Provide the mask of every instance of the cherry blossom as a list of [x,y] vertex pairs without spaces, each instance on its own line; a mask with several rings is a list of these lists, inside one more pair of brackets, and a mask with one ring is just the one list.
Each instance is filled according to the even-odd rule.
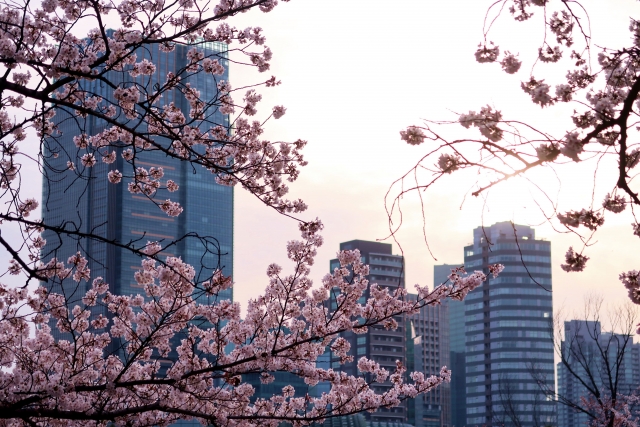
[[[195,269],[177,257],[167,256],[161,263],[155,256],[163,250],[159,242],[149,242],[144,249],[145,257],[134,277],[143,295],[115,295],[101,277],[91,278],[87,261],[79,252],[64,262],[53,259],[37,268],[50,279],[88,283],[86,295],[70,304],[68,297],[39,286],[33,293],[0,285],[0,306],[4,307],[0,319],[0,363],[11,370],[1,370],[0,421],[11,423],[23,419],[37,425],[86,425],[105,424],[167,425],[178,419],[193,418],[205,424],[222,424],[250,426],[275,425],[285,420],[302,426],[331,417],[393,406],[450,381],[450,371],[445,367],[430,377],[421,372],[407,373],[400,362],[392,372],[363,357],[357,361],[360,374],[355,376],[315,366],[317,359],[329,348],[345,362],[353,359],[348,342],[339,336],[346,331],[360,331],[380,323],[395,329],[394,316],[411,315],[427,304],[439,304],[446,297],[461,299],[487,279],[481,271],[468,275],[461,267],[452,272],[448,282],[432,290],[417,285],[418,301],[407,301],[404,289],[393,292],[368,281],[369,267],[361,263],[358,250],[339,252],[340,267],[324,277],[319,287],[313,288],[308,275],[321,240],[322,223],[316,221],[300,224],[303,240],[289,242],[286,249],[294,271],[285,275],[282,267],[272,264],[267,271],[269,283],[263,294],[249,301],[245,318],[241,320],[239,304],[216,298],[220,291],[232,287],[232,280],[217,269],[206,282],[194,283]],[[289,385],[268,399],[261,398],[251,403],[254,388],[242,380],[244,374],[260,373],[265,384],[273,380],[273,372],[289,372],[300,377],[311,387],[319,383],[330,384],[330,391],[319,396],[296,397],[296,389]],[[340,301],[335,311],[328,310],[330,294],[333,289],[340,289]],[[375,384],[390,381],[392,387],[381,394],[374,391]],[[197,303],[199,295],[212,296],[214,304]],[[56,341],[51,335],[54,328],[68,335]],[[367,302],[358,303],[368,287],[371,295]],[[490,268],[494,276],[504,267],[497,265]],[[29,336],[29,329],[35,325],[35,336]]]
[[619,278],[629,293],[629,297],[634,303],[639,304],[640,302],[640,287],[639,278],[640,274],[637,270],[633,270],[628,272],[620,274]]
[[514,55],[509,52],[505,52],[505,56],[500,63],[504,71],[509,74],[514,74],[520,69],[521,65],[521,61],[517,59]]
[[574,252],[573,247],[570,247],[565,255],[565,264],[560,265],[563,270],[568,272],[575,271],[583,271],[589,258],[581,254]]
[[414,126],[410,126],[405,130],[400,132],[401,139],[405,141],[411,145],[418,145],[424,142],[426,136],[423,131],[419,128]]
[[580,211],[571,211],[564,214],[558,214],[558,218],[561,223],[569,227],[577,228],[581,225],[583,225],[592,231],[604,224],[604,219],[602,215],[592,210],[583,209]]
[[609,194],[607,194],[603,204],[604,209],[615,213],[619,213],[625,210],[627,202],[624,196],[618,195],[614,195],[613,197]]
[[[588,256],[582,254],[593,243],[594,233],[603,227],[607,214],[633,215],[631,233],[640,237],[640,227],[634,207],[640,206],[640,193],[634,169],[640,162],[640,148],[637,143],[640,130],[637,125],[640,114],[640,63],[637,56],[640,43],[640,20],[635,17],[615,25],[629,28],[631,37],[611,46],[595,45],[596,34],[591,34],[589,6],[557,0],[501,0],[491,3],[486,13],[480,41],[473,55],[478,63],[488,66],[519,78],[519,87],[510,77],[504,80],[505,89],[521,90],[533,105],[548,110],[547,121],[539,121],[494,104],[466,113],[457,113],[450,120],[428,120],[420,125],[411,124],[407,129],[427,129],[432,145],[418,156],[414,166],[393,183],[387,195],[387,209],[390,219],[390,233],[395,234],[400,226],[394,215],[403,216],[402,202],[407,193],[428,190],[447,175],[463,169],[473,169],[476,173],[468,194],[479,196],[515,177],[522,177],[540,198],[531,204],[540,208],[541,220],[550,222],[553,228],[560,231],[567,229],[579,239],[582,250],[568,249],[562,268],[567,271],[583,271]],[[541,177],[558,176],[567,163],[583,163],[582,167],[593,172],[591,198],[583,201],[581,207],[567,212],[549,180]],[[516,22],[534,21],[539,34],[526,32],[527,44],[517,37],[496,40],[492,37],[500,21],[508,18],[505,9]],[[421,143],[424,139],[410,139],[404,130],[400,139],[411,144]],[[444,126],[458,127],[456,135],[450,138],[451,130],[443,131]],[[542,173],[529,172],[541,168],[548,168]],[[560,123],[565,129],[553,128]],[[548,124],[552,116],[554,125]]]
[[[170,201],[154,200],[159,188],[179,193],[180,184],[170,180],[164,183],[162,170],[141,171],[139,160],[146,158],[148,152],[156,152],[176,162],[189,162],[197,173],[210,173],[218,184],[243,187],[267,206],[290,216],[306,210],[304,201],[287,199],[289,183],[295,181],[306,162],[302,153],[306,141],[276,142],[264,138],[264,128],[271,119],[282,119],[287,108],[281,105],[258,108],[262,89],[274,87],[280,83],[275,76],[264,77],[260,74],[269,69],[274,55],[260,26],[235,27],[232,16],[255,8],[268,12],[278,4],[276,0],[218,1],[211,4],[193,0],[180,1],[170,5],[161,1],[123,0],[94,3],[46,0],[36,5],[22,1],[6,4],[0,13],[5,24],[0,30],[0,61],[8,71],[0,80],[3,96],[0,102],[0,183],[4,208],[0,215],[2,222],[15,224],[24,232],[25,241],[9,242],[0,237],[3,247],[8,248],[28,278],[38,278],[38,251],[29,250],[22,260],[22,250],[38,237],[27,217],[30,211],[24,208],[28,198],[21,195],[22,172],[27,164],[42,171],[51,181],[72,180],[85,181],[97,174],[104,174],[111,185],[124,185],[133,194],[145,196],[163,215],[176,216],[182,212],[177,196]],[[255,71],[256,78],[245,99],[246,105],[238,105],[236,92],[227,74],[231,57]],[[184,51],[187,63],[169,71],[160,65],[162,56],[177,49]],[[206,94],[190,82],[197,78],[211,79],[214,91]],[[62,227],[58,224],[42,224],[49,230],[68,235],[73,227]],[[76,149],[61,148],[58,138],[72,138]],[[41,142],[34,150],[17,144],[35,144],[26,137],[30,132]],[[103,236],[88,233],[84,238],[101,240]],[[22,155],[37,151],[42,146],[40,156]]]
[[458,165],[460,161],[459,157],[448,154],[442,154],[438,160],[438,166],[441,171],[445,173],[451,173],[458,169]]

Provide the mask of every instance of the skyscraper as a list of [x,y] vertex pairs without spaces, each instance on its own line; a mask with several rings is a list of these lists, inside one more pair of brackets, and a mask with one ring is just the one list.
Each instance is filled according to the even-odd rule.
[[[588,409],[593,413],[598,405],[593,392],[598,392],[600,401],[605,401],[613,396],[619,401],[621,395],[629,396],[637,393],[640,382],[640,343],[633,343],[633,336],[601,331],[601,322],[593,320],[572,320],[564,322],[564,338],[561,344],[562,357],[565,362],[558,363],[558,395],[564,404],[558,403],[558,427],[583,427],[593,420],[590,416],[578,408]],[[640,415],[640,408],[631,404],[631,409],[636,417]],[[590,400],[595,404],[590,408],[584,403]],[[577,408],[569,406],[574,403]]]
[[[438,374],[442,366],[450,367],[450,361],[448,317],[448,304],[423,306],[415,315],[409,316],[410,325],[407,326],[407,364],[408,372],[416,371],[423,372],[428,376]],[[451,391],[449,383],[444,383],[433,390],[408,401],[409,424],[418,427],[451,427]],[[409,294],[408,298],[413,301],[417,300],[417,295]]]
[[[554,351],[553,347],[550,242],[536,239],[534,228],[503,222],[487,227],[479,227],[474,230],[473,244],[464,248],[465,267],[469,271],[481,270],[487,274],[489,264],[501,263],[506,267],[499,277],[490,279],[469,294],[464,301],[464,316],[466,425],[518,425],[522,426],[555,425],[555,407],[552,397],[541,392],[532,375],[533,370],[550,384],[554,381]],[[456,333],[452,329],[452,346],[460,337],[459,327]]]
[[[74,136],[81,134],[94,135],[108,128],[108,123],[92,116],[84,119],[64,109],[57,109],[55,120],[61,135],[46,141],[42,214],[46,223],[85,233],[92,233],[110,241],[142,247],[149,241],[159,241],[165,249],[159,256],[178,256],[196,268],[196,281],[205,280],[215,268],[221,268],[225,275],[231,276],[233,271],[233,188],[216,184],[214,175],[203,169],[196,172],[191,164],[168,157],[161,151],[138,151],[135,163],[136,167],[163,169],[163,183],[170,179],[179,184],[179,190],[173,194],[161,188],[151,198],[161,201],[169,198],[180,203],[184,210],[178,217],[168,216],[145,196],[129,192],[126,183],[115,185],[108,182],[107,173],[115,168],[127,176],[134,175],[133,166],[122,158],[123,148],[108,147],[116,152],[116,161],[110,165],[99,161],[91,168],[84,167],[80,159],[83,152],[74,142]],[[79,251],[88,258],[92,278],[102,276],[114,294],[145,294],[134,279],[134,273],[140,269],[141,258],[126,249],[92,239],[74,238],[45,231],[43,235],[47,242],[42,252],[45,260],[53,256],[63,261]],[[187,52],[192,47],[178,44],[172,52],[161,52],[156,44],[138,53],[138,58],[151,60],[156,67],[156,74],[150,78],[134,78],[126,71],[109,71],[105,77],[114,86],[124,86],[132,84],[146,85],[148,92],[170,72],[176,73],[188,65]],[[199,91],[203,100],[216,97],[218,80],[228,80],[226,45],[221,43],[206,43],[199,46],[206,56],[217,58],[226,70],[219,76],[203,73],[186,73],[181,80]],[[85,294],[91,283],[66,280],[52,286],[52,291],[64,293],[72,304]],[[86,80],[79,83],[80,89],[115,103],[114,90],[99,80]],[[189,104],[181,91],[174,89],[164,93],[157,108],[172,103],[189,118]],[[212,107],[204,112],[207,129],[217,124],[229,129],[228,116]],[[219,298],[230,299],[233,294],[230,289],[220,294]],[[167,138],[156,137],[158,144],[169,143]],[[120,113],[118,120],[133,122]],[[146,129],[144,122],[139,122],[140,129]],[[73,170],[69,169],[68,160],[72,163]],[[62,336],[54,329],[54,336]]]
[[[406,340],[405,335],[406,322],[402,315],[395,318],[399,326],[396,330],[388,330],[380,326],[371,327],[365,334],[344,333],[343,337],[349,341],[351,345],[350,353],[355,357],[353,362],[340,365],[339,360],[333,357],[331,362],[334,369],[339,369],[350,375],[358,375],[357,360],[363,356],[378,363],[392,373],[396,368],[396,360],[406,364],[405,355]],[[340,250],[360,250],[362,262],[370,265],[370,274],[367,279],[372,283],[376,283],[393,291],[399,287],[405,288],[404,277],[404,260],[402,256],[392,254],[392,244],[358,240],[353,240],[340,244]],[[407,418],[407,409],[405,403],[402,407],[382,408],[373,413],[364,413],[368,420],[374,422],[404,423]],[[391,383],[374,385],[375,391],[379,393],[386,391],[391,387]],[[330,272],[339,267],[339,262],[336,258],[330,261]],[[370,297],[368,288],[359,302],[363,303]],[[332,309],[336,309],[335,293],[331,299]]]
[[[461,427],[466,425],[465,375],[465,338],[464,329],[465,325],[464,308],[464,302],[450,299],[443,300],[443,306],[446,306],[446,320],[441,323],[440,329],[446,329],[449,337],[449,362],[448,366],[452,372],[450,386],[450,396],[451,418],[450,422],[453,427]],[[460,267],[462,263],[458,264],[443,264],[434,266],[434,287],[438,286],[446,282],[453,269]]]

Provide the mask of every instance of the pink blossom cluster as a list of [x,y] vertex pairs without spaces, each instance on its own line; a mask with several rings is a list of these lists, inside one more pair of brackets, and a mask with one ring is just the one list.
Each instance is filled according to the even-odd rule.
[[[296,180],[305,161],[301,153],[306,141],[274,142],[264,138],[265,117],[281,118],[287,110],[282,106],[269,107],[261,120],[248,120],[257,113],[258,86],[273,87],[279,83],[274,76],[254,85],[249,108],[237,108],[231,83],[220,79],[228,67],[228,51],[233,51],[246,59],[239,61],[261,73],[269,69],[273,54],[259,25],[236,29],[229,18],[254,7],[268,13],[278,2],[274,0],[219,0],[204,6],[201,0],[182,0],[170,5],[157,0],[126,0],[95,2],[60,0],[44,0],[36,5],[23,2],[5,3],[0,13],[0,61],[6,66],[6,75],[0,79],[2,95],[0,102],[0,186],[5,202],[1,220],[19,223],[25,240],[12,248],[15,261],[11,271],[37,275],[40,249],[34,243],[39,237],[28,218],[37,205],[28,197],[22,197],[20,187],[23,162],[34,162],[32,166],[48,171],[48,180],[85,179],[88,170],[101,163],[114,164],[120,151],[125,163],[124,167],[102,169],[110,183],[124,185],[132,192],[152,198],[159,189],[179,191],[179,183],[141,172],[137,159],[144,157],[146,151],[159,151],[176,160],[190,162],[207,170],[221,184],[242,186],[267,205],[283,213],[297,213],[307,209],[302,200],[287,200],[288,183]],[[164,56],[178,47],[185,48],[187,60],[184,67],[168,71],[161,68],[156,52]],[[31,131],[43,142],[41,157],[23,156],[25,139]],[[206,96],[190,83],[199,73],[219,86],[212,96]],[[174,200],[154,202],[158,209],[171,216],[179,215],[182,209]],[[54,141],[61,137],[73,139],[77,151],[59,149]],[[64,127],[58,125],[65,120],[73,120],[79,130],[72,135],[62,135]],[[239,113],[222,121],[213,117],[216,111],[229,115]],[[187,108],[177,106],[176,98],[186,99]],[[51,162],[60,157],[62,167],[52,167]],[[21,247],[27,247],[29,254],[22,257]],[[79,26],[87,29],[80,36],[76,30]]]
[[604,391],[599,391],[598,396],[591,396],[581,397],[581,403],[589,412],[592,417],[588,423],[589,427],[609,426],[614,427],[638,427],[640,420],[637,410],[638,404],[640,404],[640,389],[636,389],[624,394],[619,392],[615,393],[615,398],[611,398],[611,393]]
[[499,142],[503,137],[503,130],[498,127],[498,125],[502,118],[501,112],[494,110],[491,106],[481,107],[479,114],[471,110],[468,114],[460,114],[459,121],[464,128],[469,128],[472,126],[477,127],[482,135],[492,142]]
[[565,255],[565,263],[560,266],[565,271],[569,272],[576,271],[583,271],[586,266],[586,263],[590,258],[574,251],[572,246],[567,251]]
[[[427,153],[418,160],[413,167],[394,183],[387,195],[392,235],[397,231],[395,212],[402,219],[401,203],[407,192],[427,190],[446,174],[462,169],[475,168],[478,178],[471,188],[472,196],[478,196],[514,177],[524,177],[543,201],[533,200],[541,209],[544,218],[561,224],[579,237],[586,249],[592,236],[582,235],[581,225],[591,234],[604,225],[605,215],[631,212],[634,218],[630,232],[640,237],[640,225],[628,207],[640,206],[640,195],[635,169],[640,162],[640,148],[638,144],[640,109],[640,20],[632,17],[628,25],[632,41],[611,47],[594,45],[591,30],[583,25],[589,19],[589,7],[576,8],[570,2],[550,0],[518,0],[491,3],[485,16],[481,42],[474,53],[476,62],[484,64],[499,64],[507,74],[517,74],[527,60],[527,75],[520,80],[520,87],[534,105],[550,110],[541,120],[517,113],[512,117],[498,107],[486,106],[480,110],[456,115],[457,120],[437,121],[428,119],[423,127],[410,126],[401,132],[401,139],[411,144],[421,144],[426,136],[419,129],[429,129],[432,144]],[[584,203],[590,207],[567,212],[558,211],[558,200],[552,200],[555,191],[543,177],[546,173],[535,176],[529,172],[537,168],[561,168],[568,162],[583,162],[593,175],[594,196],[604,180],[606,194],[599,209],[592,199]],[[507,8],[515,21],[537,20],[541,30],[535,47],[526,54],[517,52],[511,44],[519,38],[508,38],[499,43],[491,41],[490,35]],[[566,253],[562,268],[566,271],[583,271],[589,258],[571,247]],[[456,124],[466,128],[477,127],[483,138],[465,137],[448,137],[436,127]],[[556,114],[559,119],[566,115],[567,129],[559,132],[549,125],[548,118]],[[552,68],[557,71],[542,78],[541,74]],[[573,103],[573,112],[568,108],[558,103]],[[558,67],[564,67],[565,72],[557,74]],[[424,174],[425,170],[433,173],[431,177]]]
[[[369,267],[361,263],[359,251],[343,251],[337,255],[341,266],[325,276],[320,286],[314,288],[308,274],[321,241],[319,220],[300,225],[303,240],[287,243],[287,254],[294,267],[289,275],[274,263],[267,268],[269,283],[263,294],[249,301],[245,318],[241,320],[239,304],[215,298],[221,290],[232,286],[232,280],[216,270],[205,283],[195,283],[195,269],[177,257],[167,257],[162,263],[154,257],[163,249],[158,242],[150,242],[142,249],[147,256],[134,276],[142,294],[116,296],[101,277],[91,280],[86,259],[78,253],[64,263],[54,259],[39,268],[51,280],[71,279],[88,288],[81,300],[40,287],[33,293],[0,285],[0,410],[0,424],[16,425],[27,419],[38,425],[152,425],[168,425],[178,419],[195,419],[205,424],[236,426],[275,426],[284,420],[301,426],[333,416],[394,406],[451,380],[447,367],[430,377],[420,372],[408,373],[400,362],[392,372],[365,358],[358,359],[359,376],[317,367],[317,359],[329,348],[344,361],[352,360],[349,345],[339,334],[350,330],[360,334],[375,324],[396,329],[395,316],[412,314],[426,304],[438,304],[446,297],[460,299],[487,279],[480,271],[467,276],[463,269],[453,271],[449,282],[432,291],[418,286],[419,300],[408,302],[404,288],[392,291],[367,281]],[[295,397],[295,388],[287,386],[270,398],[261,398],[251,403],[254,388],[243,380],[243,375],[259,372],[264,383],[272,381],[274,372],[289,372],[300,377],[311,387],[321,382],[330,384],[330,391],[317,397]],[[393,386],[382,394],[374,391],[375,384],[389,381]],[[337,309],[329,311],[329,297],[338,290]],[[212,304],[197,304],[198,295],[212,295]],[[59,340],[52,337],[53,328],[67,334]],[[365,303],[357,302],[368,288],[371,296]],[[501,265],[492,267],[493,275],[500,273]]]
[[637,270],[633,270],[625,273],[621,273],[619,277],[620,280],[628,291],[630,300],[637,304],[640,304],[640,284],[639,280],[640,274]]
[[598,212],[591,210],[582,209],[581,211],[570,211],[563,214],[558,214],[558,218],[562,224],[568,227],[576,228],[582,225],[593,231],[604,224],[604,217]]
[[424,142],[426,136],[422,130],[418,127],[414,126],[409,126],[406,130],[400,131],[401,139],[405,141],[411,145],[418,145]]
[[628,202],[624,196],[616,194],[612,196],[608,193],[605,198],[603,202],[603,208],[611,212],[615,213],[619,213],[625,210]]

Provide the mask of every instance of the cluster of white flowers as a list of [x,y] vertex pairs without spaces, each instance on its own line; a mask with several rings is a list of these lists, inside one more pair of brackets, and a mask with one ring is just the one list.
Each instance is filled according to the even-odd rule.
[[491,42],[489,47],[485,44],[481,43],[475,53],[475,57],[477,62],[481,63],[494,62],[496,61],[499,55],[499,50],[498,46],[494,46]]
[[572,34],[574,26],[573,18],[569,12],[565,10],[559,11],[554,11],[549,21],[549,28],[556,36],[557,42],[569,47],[573,44],[573,39]]
[[281,118],[285,113],[286,112],[286,108],[282,106],[274,106],[272,112],[274,118],[277,119]]
[[28,217],[32,211],[34,211],[39,205],[39,204],[35,199],[31,198],[24,200],[24,202],[20,202],[18,206],[18,212],[21,216],[26,217]]
[[543,48],[539,48],[539,59],[543,62],[550,62],[554,63],[559,61],[562,56],[562,52],[558,46],[551,47],[547,45],[547,46]]
[[536,148],[536,152],[539,159],[544,162],[551,161],[555,160],[558,156],[560,152],[556,143],[550,143],[546,144],[543,144],[537,147]]
[[626,155],[626,167],[629,169],[634,168],[639,162],[640,164],[640,149],[636,148]]
[[578,162],[580,161],[578,155],[583,152],[584,148],[584,143],[578,132],[570,132],[565,135],[564,141],[561,141],[561,146],[560,153],[572,159],[573,161]]

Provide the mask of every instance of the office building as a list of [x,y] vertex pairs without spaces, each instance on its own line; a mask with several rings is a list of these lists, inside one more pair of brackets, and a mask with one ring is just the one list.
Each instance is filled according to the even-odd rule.
[[[394,330],[388,330],[380,326],[371,327],[365,334],[344,333],[343,337],[350,342],[351,348],[350,352],[354,357],[354,361],[341,365],[338,359],[332,356],[331,362],[332,368],[341,370],[349,375],[358,375],[357,360],[363,356],[378,363],[391,372],[395,372],[397,360],[405,364],[406,330],[406,323],[403,316],[397,316],[398,329]],[[404,261],[402,256],[392,254],[392,245],[390,244],[360,240],[354,240],[340,244],[340,250],[360,250],[362,262],[370,266],[369,282],[386,287],[392,292],[399,287],[404,288]],[[407,419],[407,412],[406,403],[401,406],[390,408],[382,408],[373,413],[364,413],[365,417],[375,426],[379,423],[404,423]],[[381,393],[389,389],[392,385],[388,382],[384,384],[377,384],[373,387],[376,392]],[[338,259],[330,260],[330,272],[340,266]],[[336,298],[338,290],[334,290],[330,304],[333,310],[336,306]],[[368,288],[359,302],[363,303],[370,297]]]
[[[611,396],[614,388],[616,396],[637,394],[640,383],[640,344],[633,342],[633,337],[602,331],[600,321],[573,320],[564,322],[564,338],[561,344],[561,350],[567,363],[558,362],[558,394],[561,401],[569,404],[574,403],[577,407],[586,409],[585,400],[594,399],[593,392],[588,391],[587,386],[592,390],[597,389],[604,400]],[[584,427],[593,420],[583,411],[558,402],[558,427]],[[640,416],[640,408],[632,406],[632,410],[636,411],[635,416]]]
[[[447,304],[423,306],[415,315],[408,317],[410,323],[407,328],[407,350],[406,355],[408,372],[417,371],[422,372],[427,376],[439,374],[441,367],[445,366],[450,367],[449,335],[448,330],[448,308]],[[451,427],[451,392],[450,383],[444,383],[435,389],[408,401],[408,424],[418,427]],[[417,295],[409,294],[410,300],[417,300]]]
[[[449,364],[447,365],[451,371],[450,393],[451,421],[452,427],[461,427],[466,425],[465,372],[465,338],[464,329],[465,325],[464,310],[464,302],[450,299],[444,299],[443,304],[446,308],[446,321],[441,324],[441,330],[446,328],[446,332],[449,337]],[[434,266],[434,287],[438,286],[447,282],[452,270],[463,265],[462,262],[458,264],[443,264]]]
[[450,331],[452,348],[458,349],[463,333],[465,346],[465,383],[466,425],[506,426],[511,425],[525,426],[556,425],[555,401],[541,391],[532,375],[533,371],[554,388],[554,351],[553,347],[550,242],[535,239],[535,229],[502,221],[489,227],[479,227],[474,230],[472,244],[464,248],[464,264],[468,272],[479,270],[489,274],[488,265],[498,263],[503,264],[506,269],[496,278],[491,278],[464,299],[464,332],[457,326]]
[[[97,235],[108,240],[141,248],[149,241],[159,241],[165,248],[160,256],[176,256],[195,267],[196,281],[206,280],[217,267],[230,277],[233,272],[233,188],[216,184],[214,175],[203,168],[195,169],[187,162],[170,158],[160,151],[139,151],[135,162],[136,167],[163,168],[162,184],[172,180],[181,186],[176,193],[161,188],[151,197],[157,201],[172,200],[180,203],[184,210],[178,217],[168,216],[144,195],[129,193],[126,179],[119,185],[109,183],[107,173],[117,168],[125,177],[134,175],[133,167],[122,158],[123,148],[105,147],[116,151],[115,163],[105,164],[98,155],[97,162],[92,168],[83,167],[80,159],[87,149],[76,147],[73,138],[83,132],[91,136],[106,129],[107,123],[95,117],[82,118],[64,109],[57,109],[55,119],[61,134],[46,140],[42,215],[47,224]],[[67,258],[79,251],[88,257],[92,278],[100,276],[109,284],[111,293],[127,295],[145,294],[134,278],[134,273],[141,268],[141,257],[125,249],[95,240],[65,236],[46,231],[42,235],[48,241],[42,252],[45,261],[54,256],[66,262]],[[149,93],[158,81],[163,84],[168,72],[176,73],[187,65],[188,46],[178,44],[172,52],[161,52],[156,44],[138,52],[138,59],[147,58],[153,62],[157,70],[154,76],[133,79],[127,71],[109,71],[104,77],[115,85],[126,86],[130,84],[146,85]],[[228,80],[226,45],[221,43],[207,43],[200,46],[207,56],[216,57],[225,68],[224,74],[219,76],[202,73],[184,75],[181,80],[199,91],[202,99],[215,99],[218,80]],[[68,278],[60,283],[49,283],[51,290],[68,296],[71,305],[86,293],[92,282],[76,283]],[[113,89],[98,80],[79,81],[80,88],[115,103]],[[189,104],[181,92],[175,89],[164,94],[157,108],[172,102],[189,118]],[[218,124],[228,129],[228,117],[213,107],[203,113],[207,117],[206,130]],[[220,299],[232,299],[232,292],[230,288],[219,295]],[[135,122],[118,113],[117,120],[127,120],[132,127]],[[170,143],[165,138],[157,137],[159,144]],[[74,171],[66,165],[69,158],[73,164]],[[54,337],[62,337],[54,327]],[[145,128],[144,123],[139,123],[142,132]],[[204,295],[198,299],[206,303]],[[96,306],[94,311],[105,310]]]

